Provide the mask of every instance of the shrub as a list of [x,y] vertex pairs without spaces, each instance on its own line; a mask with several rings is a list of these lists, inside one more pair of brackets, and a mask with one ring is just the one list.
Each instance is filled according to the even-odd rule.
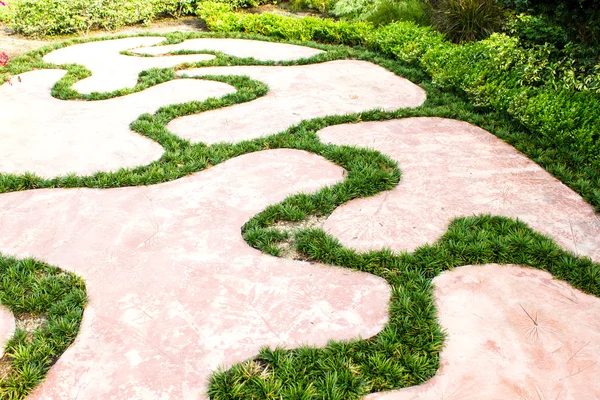
[[502,27],[504,13],[502,8],[497,4],[496,0],[442,0],[437,2],[433,10],[432,17],[432,21],[437,30],[445,34],[451,40],[457,43],[485,39]]
[[338,0],[335,4],[330,13],[340,18],[341,17],[350,20],[363,20],[374,11],[376,6],[376,2],[369,0]]
[[100,29],[113,30],[128,25],[140,23],[148,23],[159,15],[169,15],[178,17],[184,14],[194,12],[196,0],[52,0],[19,0],[10,25],[18,32],[30,36],[45,36],[86,32],[92,29]]
[[355,45],[363,43],[372,30],[372,25],[365,23],[352,23],[344,21],[337,21],[312,17],[292,18],[270,13],[258,14],[243,14],[230,12],[232,8],[228,5],[209,2],[204,2],[199,5],[197,13],[206,23],[210,30],[228,32],[232,31],[259,34],[283,39],[304,41],[311,40],[334,44],[340,44]]
[[369,37],[368,42],[369,47],[379,50],[386,54],[410,63],[418,63],[421,57],[429,51],[442,46],[445,42],[444,36],[428,27],[420,27],[410,22],[398,22],[378,29]]
[[496,34],[483,41],[460,46],[446,45],[427,52],[421,62],[431,75],[436,85],[451,89],[459,89],[467,93],[477,105],[488,106],[507,112],[534,132],[545,136],[559,146],[566,146],[575,154],[581,155],[589,166],[600,167],[600,97],[595,91],[600,92],[600,75],[596,75],[594,87],[585,87],[587,79],[590,84],[589,76],[577,79],[569,65],[570,60],[563,60],[563,64],[548,62],[549,50],[544,46],[521,48],[519,39],[500,34]]
[[571,37],[588,44],[600,45],[600,10],[600,0],[499,0],[506,6],[511,8],[519,12],[525,12],[531,14],[546,16],[556,24],[563,26]]
[[290,4],[291,8],[296,10],[309,9],[316,10],[325,15],[329,12],[332,6],[333,6],[334,0],[290,0]]
[[387,0],[380,0],[376,5],[374,10],[367,16],[366,21],[373,23],[376,26],[386,25],[394,22],[403,21],[413,22],[419,25],[429,25],[431,14],[430,6],[421,0],[407,0],[403,1]]
[[16,8],[16,4],[15,1],[3,0],[5,4],[5,6],[0,5],[0,22],[5,23],[10,22],[12,19],[14,12]]
[[545,16],[535,16],[523,13],[512,15],[506,19],[504,26],[504,30],[512,36],[518,37],[524,43],[528,43],[542,45],[546,43],[550,43],[560,48],[564,47],[569,41],[566,33],[563,27],[555,24]]
[[381,26],[400,21],[407,21],[414,22],[420,25],[428,25],[430,21],[431,9],[427,2],[419,0],[379,0],[375,1],[367,0],[338,0],[330,13],[348,20],[361,21],[367,21],[376,26]]

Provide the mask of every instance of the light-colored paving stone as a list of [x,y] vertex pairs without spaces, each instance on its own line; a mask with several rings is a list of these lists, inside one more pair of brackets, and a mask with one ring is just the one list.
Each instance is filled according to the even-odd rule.
[[7,83],[0,87],[0,97],[3,101],[0,113],[1,128],[0,133],[0,172],[19,174],[31,172],[46,178],[73,173],[80,175],[88,175],[98,171],[113,171],[122,168],[144,165],[160,158],[164,150],[159,144],[129,129],[129,124],[144,113],[151,113],[162,106],[193,101],[202,101],[210,97],[221,97],[235,91],[233,87],[223,83],[211,81],[180,79],[164,83],[132,95],[101,101],[64,101],[53,98],[50,94],[51,87],[66,73],[62,70],[40,70],[22,74],[20,84],[15,78],[12,86]]
[[434,279],[436,303],[441,324],[447,331],[447,342],[441,354],[441,368],[434,378],[422,385],[392,392],[367,396],[367,400],[508,399],[539,399],[594,400],[600,397],[600,299],[586,294],[561,281],[556,281],[547,272],[514,266],[487,265],[483,266],[465,266],[443,274]]
[[340,60],[318,64],[286,67],[274,66],[213,67],[179,71],[180,75],[196,76],[207,75],[244,75],[268,84],[270,90],[267,95],[253,101],[203,113],[179,118],[167,125],[170,131],[193,142],[203,142],[209,144],[224,142],[238,142],[278,133],[303,120],[330,115],[340,115],[365,111],[377,108],[388,110],[420,106],[425,100],[426,94],[420,87],[372,63],[353,60]]
[[138,80],[138,76],[141,71],[153,68],[167,68],[189,62],[199,62],[214,59],[213,55],[202,54],[170,56],[166,57],[138,57],[122,55],[120,52],[143,46],[151,46],[164,41],[164,37],[135,37],[130,38],[84,43],[71,46],[56,50],[43,57],[44,61],[55,64],[79,64],[84,66],[92,72],[91,76],[79,81],[73,85],[74,89],[83,94],[89,94],[93,92],[111,92],[115,90],[134,87]]
[[260,61],[290,61],[313,57],[318,54],[323,53],[323,51],[303,46],[254,40],[219,38],[200,38],[187,40],[179,44],[150,47],[145,47],[133,50],[134,53],[156,55],[163,55],[172,52],[184,50],[193,51],[201,51],[205,50],[221,52],[233,56],[241,58],[253,58]]
[[0,194],[0,253],[22,258],[32,256],[76,273],[85,279],[89,300],[80,332],[75,342],[50,370],[47,380],[32,395],[32,399],[195,399],[203,395],[210,373],[221,365],[229,366],[255,355],[261,346],[282,344],[291,347],[306,343],[324,346],[329,338],[348,339],[360,335],[367,337],[377,333],[386,321],[389,289],[385,281],[372,275],[331,267],[271,257],[249,247],[241,236],[241,226],[258,212],[292,194],[304,191],[310,192],[343,180],[343,170],[318,156],[297,150],[281,149],[248,154],[179,180],[154,186],[111,189],[52,189]]
[[15,330],[15,322],[13,314],[4,306],[0,305],[0,358],[2,357],[6,343],[12,336]]
[[347,246],[362,250],[387,248],[410,251],[421,245],[434,242],[445,232],[450,221],[454,218],[488,213],[515,218],[525,222],[537,231],[549,235],[565,248],[579,255],[589,256],[596,262],[600,261],[600,220],[591,207],[577,194],[526,157],[490,133],[464,122],[437,118],[410,118],[399,120],[332,126],[319,132],[319,137],[326,143],[373,148],[397,160],[403,173],[401,183],[394,189],[369,198],[354,200],[336,209],[325,223],[324,228]]

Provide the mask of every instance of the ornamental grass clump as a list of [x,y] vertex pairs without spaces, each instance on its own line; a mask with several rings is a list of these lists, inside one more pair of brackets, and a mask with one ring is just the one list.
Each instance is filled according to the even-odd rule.
[[435,28],[440,32],[445,34],[447,38],[456,43],[467,42],[485,39],[495,32],[501,30],[504,17],[504,9],[494,0],[440,0],[433,9],[432,18],[432,22]]

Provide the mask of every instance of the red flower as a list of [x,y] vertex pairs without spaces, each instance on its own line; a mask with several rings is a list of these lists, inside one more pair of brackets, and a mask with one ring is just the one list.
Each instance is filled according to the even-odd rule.
[[0,66],[6,66],[8,62],[9,58],[8,56],[5,52],[1,52],[3,53],[0,53]]
[[3,6],[6,6],[6,3],[5,2],[0,0],[0,4]]

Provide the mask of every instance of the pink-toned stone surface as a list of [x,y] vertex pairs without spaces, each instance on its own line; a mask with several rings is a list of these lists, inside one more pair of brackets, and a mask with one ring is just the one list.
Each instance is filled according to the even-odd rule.
[[73,85],[73,89],[84,94],[96,92],[109,92],[120,89],[134,87],[141,71],[153,68],[169,68],[180,64],[204,61],[214,59],[216,56],[205,54],[183,55],[177,55],[162,57],[138,57],[122,55],[120,52],[143,46],[151,46],[164,41],[165,37],[136,37],[130,38],[83,43],[56,50],[43,57],[44,61],[55,64],[76,64],[83,65],[92,72],[91,76],[79,81]]
[[319,64],[296,66],[257,66],[213,67],[179,71],[180,75],[194,76],[211,75],[244,75],[267,84],[269,88],[267,95],[253,101],[195,115],[186,116],[174,120],[167,126],[170,131],[193,142],[203,142],[209,144],[224,142],[238,142],[277,133],[303,120],[330,115],[336,115],[361,112],[377,108],[388,110],[419,106],[425,101],[426,95],[421,88],[375,64],[353,60],[339,60]]
[[6,343],[12,336],[14,332],[15,328],[15,321],[12,313],[6,308],[0,305],[0,358],[2,357]]
[[535,399],[594,400],[600,398],[600,299],[577,290],[564,282],[555,280],[547,272],[515,266],[486,265],[482,266],[465,266],[442,274],[434,279],[436,301],[440,323],[447,330],[447,340],[441,355],[441,368],[434,378],[421,385],[392,392],[366,396],[370,400],[416,400],[461,399],[468,400],[491,399]]
[[3,103],[0,109],[0,119],[2,126],[0,133],[0,172],[20,174],[30,172],[48,178],[73,172],[82,175],[91,174],[98,171],[113,171],[122,168],[144,165],[160,158],[164,151],[159,144],[129,129],[129,124],[144,113],[151,113],[162,106],[193,101],[202,101],[210,97],[220,97],[235,91],[232,86],[218,82],[180,79],[164,83],[131,95],[100,101],[64,101],[53,98],[50,93],[51,86],[66,73],[62,70],[40,70],[22,74],[20,84],[15,78],[12,86],[7,83],[0,87],[0,97]]
[[199,38],[187,40],[179,44],[150,47],[146,47],[133,50],[134,53],[156,55],[163,55],[172,52],[184,50],[193,51],[201,51],[205,50],[221,52],[230,55],[241,58],[253,58],[260,61],[290,61],[311,57],[324,52],[320,50],[302,46],[254,40],[219,38]]
[[553,237],[562,247],[600,262],[600,220],[591,207],[577,194],[526,157],[490,133],[464,122],[437,118],[409,118],[400,120],[333,126],[323,129],[318,133],[323,142],[373,148],[397,160],[403,174],[400,184],[394,189],[366,199],[354,200],[336,209],[325,223],[324,228],[347,246],[362,250],[386,248],[410,251],[421,245],[434,242],[445,232],[450,221],[455,218],[487,213],[521,219],[535,230]]
[[210,373],[221,365],[227,366],[255,355],[262,345],[298,346],[303,343],[325,345],[329,338],[346,339],[358,336],[368,337],[378,332],[387,320],[388,286],[385,281],[372,275],[331,267],[271,257],[249,247],[241,237],[241,225],[268,205],[281,201],[289,195],[303,191],[309,192],[343,180],[343,170],[318,156],[297,150],[281,149],[248,154],[179,180],[154,186],[111,189],[51,189],[0,194],[0,253],[20,257],[35,257],[80,275],[86,282],[89,301],[78,338],[52,368],[46,380],[32,395],[34,399],[196,399],[203,396]]

